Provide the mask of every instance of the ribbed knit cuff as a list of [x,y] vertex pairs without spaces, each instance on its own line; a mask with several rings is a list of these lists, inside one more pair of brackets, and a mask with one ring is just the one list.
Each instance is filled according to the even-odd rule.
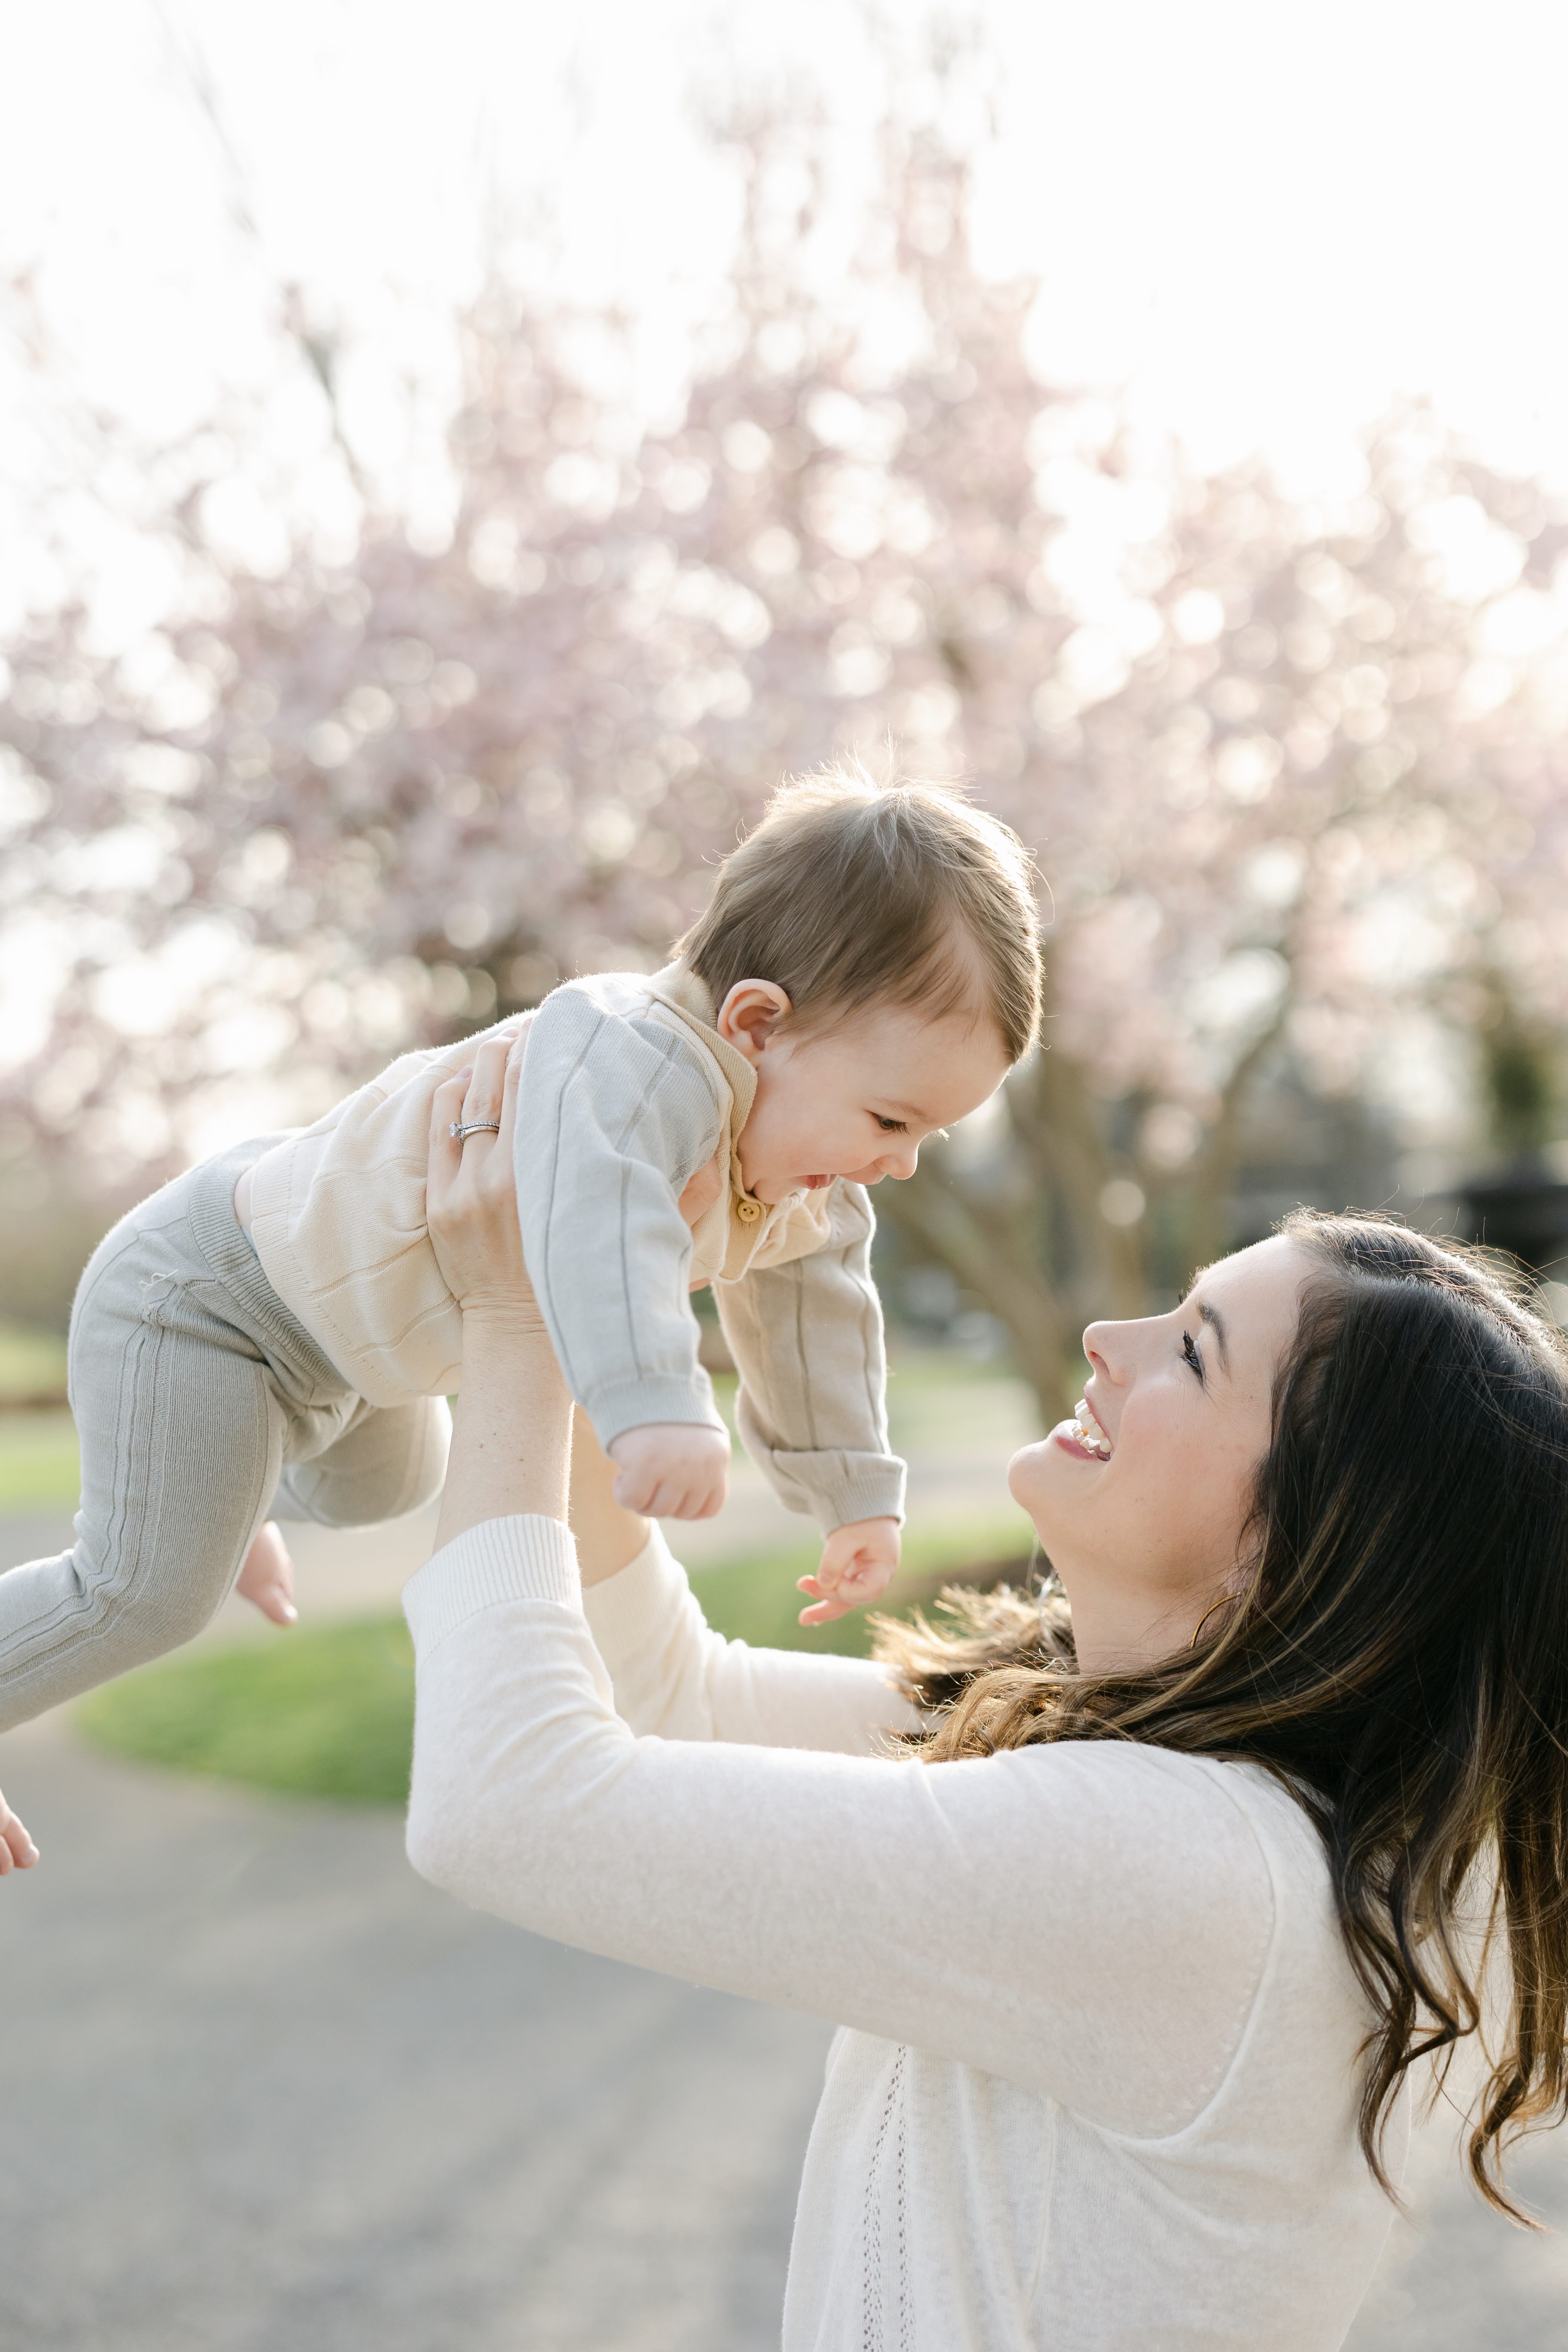
[[584,1588],[583,1603],[591,1631],[605,1654],[637,1657],[656,1649],[688,1589],[684,1569],[673,1558],[660,1527],[653,1522],[647,1542],[632,1561],[614,1576]]
[[814,1499],[814,1511],[825,1533],[831,1533],[837,1527],[874,1517],[888,1517],[902,1521],[904,1517],[906,1473],[903,1462],[890,1459],[886,1464],[866,1465],[842,1481],[819,1488]]
[[433,1555],[406,1584],[402,1600],[417,1655],[426,1655],[459,1625],[484,1610],[515,1601],[550,1601],[577,1610],[582,1603],[574,1540],[564,1524],[543,1516],[520,1515],[488,1521],[466,1531]]

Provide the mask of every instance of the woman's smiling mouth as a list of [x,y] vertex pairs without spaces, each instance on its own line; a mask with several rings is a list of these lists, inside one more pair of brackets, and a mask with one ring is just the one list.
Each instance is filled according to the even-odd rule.
[[1109,1459],[1113,1450],[1111,1442],[1087,1400],[1080,1398],[1076,1406],[1074,1418],[1061,1424],[1054,1433],[1058,1443],[1067,1451],[1086,1459],[1102,1462]]

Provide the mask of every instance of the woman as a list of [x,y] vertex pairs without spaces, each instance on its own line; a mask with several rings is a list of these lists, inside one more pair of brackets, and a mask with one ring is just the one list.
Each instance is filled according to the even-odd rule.
[[[1489,2018],[1492,2071],[1472,2127],[1470,2168],[1496,2202],[1498,2150],[1510,2130],[1563,2114],[1568,1925],[1568,1380],[1554,1339],[1478,1266],[1395,1226],[1310,1219],[1207,1271],[1175,1313],[1088,1331],[1087,1413],[1016,1457],[1011,1475],[1056,1568],[1049,1601],[975,1602],[966,1636],[894,1633],[882,1664],[754,1652],[713,1637],[658,1537],[581,1479],[582,1586],[566,1521],[572,1408],[525,1289],[509,1187],[510,1085],[490,1052],[436,1105],[430,1223],[465,1318],[463,1398],[437,1552],[407,1591],[419,1667],[409,1849],[417,1869],[468,1901],[563,1940],[840,2022],[805,2167],[784,2315],[785,2347],[1331,2347],[1341,2341],[1383,2246],[1404,2157],[1409,2067],[1477,2029],[1474,1931],[1495,1884],[1512,1978]],[[451,1146],[447,1124],[490,1118],[500,1134]]]

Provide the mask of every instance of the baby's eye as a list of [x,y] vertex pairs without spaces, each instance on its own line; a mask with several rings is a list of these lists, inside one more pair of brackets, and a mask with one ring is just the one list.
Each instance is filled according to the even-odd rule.
[[885,1132],[903,1133],[907,1131],[906,1122],[874,1113],[878,1126]]
[[1183,1332],[1183,1350],[1184,1360],[1203,1383],[1205,1377],[1202,1358],[1190,1333]]

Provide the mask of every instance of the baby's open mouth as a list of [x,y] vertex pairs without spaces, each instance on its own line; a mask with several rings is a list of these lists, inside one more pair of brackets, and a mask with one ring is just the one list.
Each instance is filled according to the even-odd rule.
[[1113,1450],[1111,1443],[1087,1400],[1080,1398],[1075,1407],[1074,1418],[1069,1426],[1073,1436],[1085,1449],[1103,1459],[1109,1459]]

